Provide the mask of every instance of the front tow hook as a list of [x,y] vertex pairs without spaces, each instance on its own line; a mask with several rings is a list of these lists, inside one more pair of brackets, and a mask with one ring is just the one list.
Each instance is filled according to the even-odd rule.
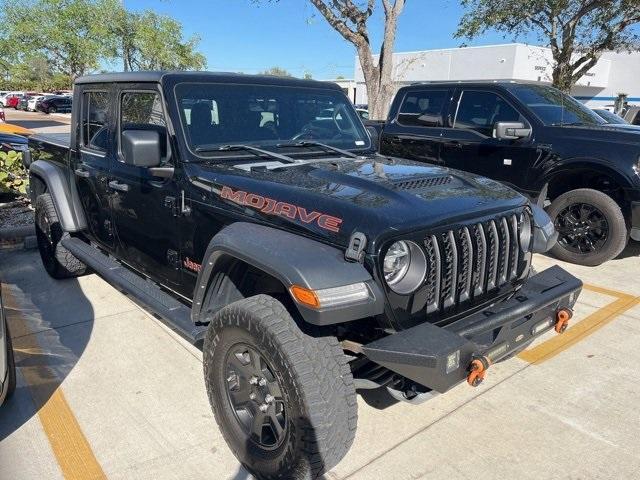
[[470,364],[469,369],[469,373],[467,379],[468,384],[473,387],[476,387],[481,384],[484,379],[486,375],[486,372],[491,364],[491,362],[489,358],[485,356],[474,356]]
[[573,315],[573,311],[568,308],[563,308],[557,311],[556,316],[555,331],[559,334],[564,333],[568,327],[569,322]]

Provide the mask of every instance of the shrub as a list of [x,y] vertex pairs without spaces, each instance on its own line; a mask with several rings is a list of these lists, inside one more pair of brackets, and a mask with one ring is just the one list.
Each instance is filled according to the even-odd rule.
[[0,192],[11,193],[17,195],[26,195],[28,186],[28,172],[22,162],[22,154],[15,151],[0,152]]

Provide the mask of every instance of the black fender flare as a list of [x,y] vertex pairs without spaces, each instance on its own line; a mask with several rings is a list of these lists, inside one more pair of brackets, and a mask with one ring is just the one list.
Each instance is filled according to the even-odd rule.
[[325,289],[363,282],[368,286],[370,293],[369,300],[348,305],[322,309],[313,309],[302,305],[293,301],[302,317],[307,322],[316,325],[331,325],[374,316],[382,314],[384,310],[384,297],[382,291],[362,264],[347,262],[344,258],[344,252],[336,248],[300,235],[253,223],[237,222],[227,226],[212,238],[205,253],[198,276],[192,306],[192,321],[201,322],[201,311],[212,278],[220,261],[229,256],[244,262],[267,273],[281,282],[288,291],[290,286],[297,285],[314,290]]
[[30,176],[36,177],[46,184],[47,188],[47,193],[51,195],[62,229],[67,232],[78,232],[87,229],[87,224],[86,220],[75,185],[70,183],[68,179],[68,172],[63,168],[46,161],[40,160],[32,162],[29,168]]

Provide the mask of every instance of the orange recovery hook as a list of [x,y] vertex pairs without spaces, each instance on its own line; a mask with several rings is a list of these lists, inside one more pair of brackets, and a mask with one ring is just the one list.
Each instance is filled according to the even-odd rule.
[[486,375],[486,372],[489,367],[491,363],[489,359],[485,356],[474,356],[470,364],[469,369],[469,373],[467,377],[467,381],[470,386],[475,387],[481,384],[484,379]]
[[557,311],[556,316],[555,330],[558,334],[562,334],[567,329],[569,322],[573,315],[573,311],[568,308],[562,308]]

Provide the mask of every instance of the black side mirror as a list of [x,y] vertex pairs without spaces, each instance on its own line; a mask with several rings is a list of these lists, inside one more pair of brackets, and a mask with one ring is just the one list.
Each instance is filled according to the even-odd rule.
[[122,153],[126,164],[143,167],[156,167],[160,165],[161,161],[161,154],[160,137],[158,132],[153,130],[125,130],[122,134]]
[[497,122],[494,127],[495,133],[495,138],[507,140],[515,140],[523,138],[530,136],[532,131],[531,128],[526,127],[525,123],[519,122]]

